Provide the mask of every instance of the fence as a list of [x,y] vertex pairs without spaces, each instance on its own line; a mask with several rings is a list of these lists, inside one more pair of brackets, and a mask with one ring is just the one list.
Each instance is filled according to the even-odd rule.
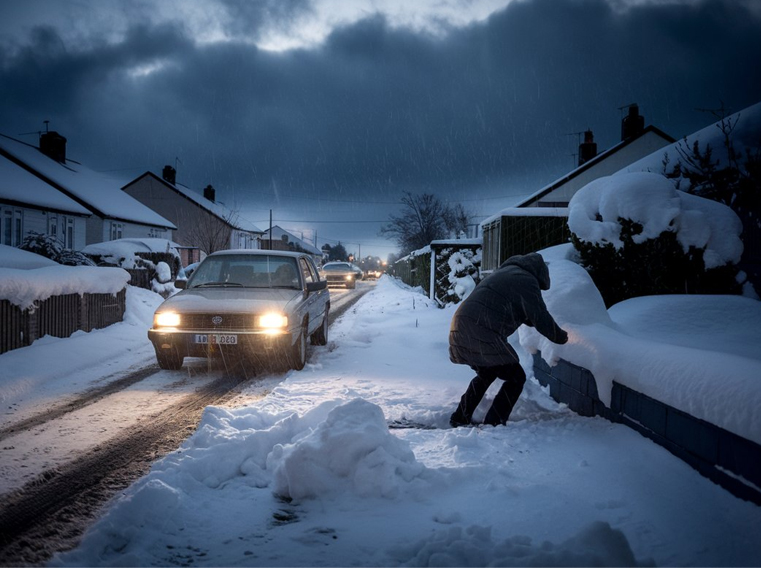
[[36,340],[46,335],[57,337],[68,337],[76,331],[81,330],[88,332],[122,321],[126,306],[126,288],[115,294],[71,294],[51,297],[38,303],[35,309],[22,310],[7,300],[0,300],[0,353],[30,345]]

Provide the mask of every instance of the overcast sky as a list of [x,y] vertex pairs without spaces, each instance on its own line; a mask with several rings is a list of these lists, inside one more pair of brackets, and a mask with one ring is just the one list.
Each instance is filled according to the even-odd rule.
[[97,171],[106,171],[128,181],[149,170],[160,175],[163,164],[177,165],[177,181],[200,192],[207,183],[216,187],[218,199],[264,229],[272,209],[274,222],[320,245],[342,241],[350,252],[385,256],[396,247],[377,234],[405,191],[433,193],[464,205],[476,222],[517,202],[573,168],[578,141],[574,133],[592,128],[600,152],[620,141],[621,106],[636,102],[648,122],[678,139],[714,121],[704,110],[722,106],[736,112],[761,100],[761,1],[747,0],[1,0],[0,9],[0,132],[34,144],[45,121],[68,139],[68,156]]

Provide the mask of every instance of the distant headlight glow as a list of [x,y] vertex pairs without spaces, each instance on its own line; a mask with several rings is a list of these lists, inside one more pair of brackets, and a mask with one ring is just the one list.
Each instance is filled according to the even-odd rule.
[[173,312],[161,312],[155,314],[154,319],[154,327],[178,327],[180,324],[180,314]]

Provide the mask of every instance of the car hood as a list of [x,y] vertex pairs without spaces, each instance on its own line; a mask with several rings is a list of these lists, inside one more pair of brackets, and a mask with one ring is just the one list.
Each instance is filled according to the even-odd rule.
[[159,306],[158,311],[170,310],[182,313],[225,313],[258,312],[272,310],[287,311],[290,306],[297,303],[303,296],[302,290],[281,289],[243,288],[237,287],[217,288],[189,288],[168,299]]

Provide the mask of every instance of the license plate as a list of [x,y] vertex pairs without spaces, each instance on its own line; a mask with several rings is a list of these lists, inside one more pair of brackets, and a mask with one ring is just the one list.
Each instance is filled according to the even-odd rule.
[[194,343],[201,344],[234,345],[238,343],[238,336],[234,334],[194,334]]

